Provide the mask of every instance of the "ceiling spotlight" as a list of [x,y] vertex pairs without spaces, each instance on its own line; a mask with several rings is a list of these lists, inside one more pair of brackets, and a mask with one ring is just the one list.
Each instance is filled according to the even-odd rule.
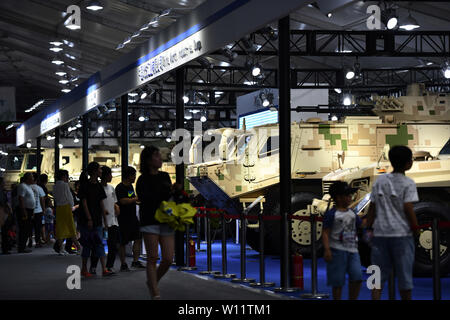
[[139,94],[135,92],[131,92],[127,94],[130,95],[128,96],[134,97],[138,95]]
[[65,88],[61,90],[62,92],[67,93],[71,91],[70,89],[66,88]]
[[56,46],[54,47],[49,48],[49,50],[55,52],[55,53],[59,52],[63,50],[63,48],[57,47]]
[[335,92],[339,94],[343,93],[342,92],[342,89],[338,88],[334,88]]
[[346,106],[352,105],[351,104],[351,97],[348,95],[346,95],[343,100],[343,104]]
[[183,98],[183,100],[185,104],[189,102],[189,97],[186,95],[184,95]]
[[145,91],[142,91],[142,92],[140,96],[141,101],[142,100],[146,98],[148,95],[149,94]]
[[205,123],[207,119],[205,115],[202,115],[200,119],[200,121],[204,123],[204,121]]
[[159,130],[157,133],[156,131],[156,136],[160,136],[162,134]]
[[186,113],[184,117],[186,120],[191,120],[192,119],[192,115],[188,113]]
[[227,49],[226,47],[221,50],[222,55],[223,55],[227,58],[229,62],[232,62],[236,57],[237,59],[238,54],[235,52],[234,52],[228,48]]
[[134,33],[131,37],[132,38],[134,38],[140,36],[140,32],[138,31]]
[[399,28],[404,30],[409,31],[420,27],[420,26],[415,18],[412,17],[410,11],[409,14],[407,18],[400,24]]
[[82,126],[82,125],[81,121],[78,121],[76,125],[77,128],[81,128]]
[[332,17],[332,13],[330,11],[328,14],[327,12],[327,17],[330,18]]
[[255,77],[259,76],[261,73],[261,66],[259,64],[255,64],[252,68],[252,75]]
[[104,133],[104,127],[103,126],[99,126],[97,132],[98,130],[99,135],[100,134]]
[[443,69],[443,73],[445,78],[448,79],[450,78],[450,66],[448,62],[447,61],[444,65]]
[[66,79],[62,79],[62,80],[57,81],[62,84],[66,84],[70,81]]
[[63,145],[62,144],[58,144],[59,149],[62,149],[63,147]]
[[67,74],[65,71],[59,70],[55,72],[55,74],[62,77],[63,76]]
[[52,61],[53,64],[59,65],[64,64],[64,62],[60,57],[56,56],[55,56]]
[[27,142],[26,145],[27,148],[31,148],[32,144],[31,146],[31,142]]
[[171,138],[169,137],[167,137],[166,140],[166,142],[170,143],[171,142]]
[[138,119],[140,122],[144,122],[146,120],[145,116],[141,115]]
[[90,1],[88,5],[87,4],[86,9],[93,11],[95,11],[102,10],[104,7],[102,5],[99,1]]
[[273,41],[278,39],[278,30],[272,27],[272,26],[268,26],[262,29],[261,30],[262,33],[268,35],[269,39]]
[[141,149],[144,149],[145,147],[142,143],[140,146]]
[[48,136],[46,137],[47,141],[53,140],[51,138],[51,137],[52,136]]
[[50,41],[49,43],[54,46],[59,46],[63,45],[63,42],[62,42],[58,40],[52,40],[54,41]]
[[125,45],[131,42],[131,37],[129,37],[122,43]]
[[76,136],[74,139],[74,143],[78,143],[79,141],[79,140]]
[[398,23],[398,16],[395,10],[396,9],[390,8],[383,11],[382,14],[381,19],[384,24],[386,25],[387,29],[392,30],[397,27]]
[[353,69],[349,69],[348,71],[347,69],[346,76],[345,74],[346,79],[350,80],[354,78],[355,76],[355,71]]
[[143,31],[148,29],[150,25],[151,24],[147,23],[143,25],[140,29],[140,31]]
[[337,121],[338,119],[339,118],[335,115],[334,114],[331,118],[332,121]]

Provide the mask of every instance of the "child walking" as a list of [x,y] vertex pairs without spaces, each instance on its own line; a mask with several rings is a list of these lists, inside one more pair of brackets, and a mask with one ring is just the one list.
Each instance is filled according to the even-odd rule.
[[354,211],[348,208],[352,201],[352,197],[353,189],[349,187],[346,182],[336,181],[330,188],[330,194],[335,203],[335,208],[327,211],[324,218],[322,239],[324,247],[324,258],[327,263],[327,285],[332,287],[332,292],[334,300],[340,300],[342,295],[342,287],[345,282],[345,277],[347,273],[349,277],[349,300],[356,300],[358,297],[362,280],[361,266],[357,243],[357,229],[361,224],[361,220]]

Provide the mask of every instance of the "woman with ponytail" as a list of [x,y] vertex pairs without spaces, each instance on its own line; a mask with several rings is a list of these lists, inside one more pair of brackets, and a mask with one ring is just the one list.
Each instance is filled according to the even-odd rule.
[[81,274],[86,277],[94,276],[87,271],[87,262],[93,249],[94,255],[100,259],[103,271],[103,276],[108,276],[114,273],[106,270],[105,259],[105,253],[102,239],[103,233],[102,222],[106,222],[106,215],[104,206],[102,200],[106,198],[105,192],[102,186],[98,180],[102,173],[100,165],[96,162],[90,162],[80,178],[80,187],[78,195],[80,202],[80,213],[78,222],[80,226],[81,240],[83,248],[81,255],[82,257],[82,267]]

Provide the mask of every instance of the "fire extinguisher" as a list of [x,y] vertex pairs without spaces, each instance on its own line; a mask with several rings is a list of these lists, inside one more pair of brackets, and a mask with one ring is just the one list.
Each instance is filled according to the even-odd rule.
[[195,241],[191,238],[189,238],[189,266],[191,267],[195,267],[196,263],[195,252]]
[[301,290],[305,289],[304,288],[303,269],[303,258],[301,254],[298,253],[292,256],[292,265],[293,263],[292,270],[292,286],[298,288]]

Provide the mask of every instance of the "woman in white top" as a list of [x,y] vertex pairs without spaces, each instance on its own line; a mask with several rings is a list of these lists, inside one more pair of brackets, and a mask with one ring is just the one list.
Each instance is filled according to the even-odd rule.
[[68,182],[69,176],[67,170],[58,170],[56,177],[56,182],[54,188],[54,199],[56,211],[56,242],[54,246],[55,251],[61,255],[66,255],[67,253],[63,247],[63,240],[70,238],[79,249],[80,247],[76,237],[76,231],[72,211],[74,205],[74,201]]

